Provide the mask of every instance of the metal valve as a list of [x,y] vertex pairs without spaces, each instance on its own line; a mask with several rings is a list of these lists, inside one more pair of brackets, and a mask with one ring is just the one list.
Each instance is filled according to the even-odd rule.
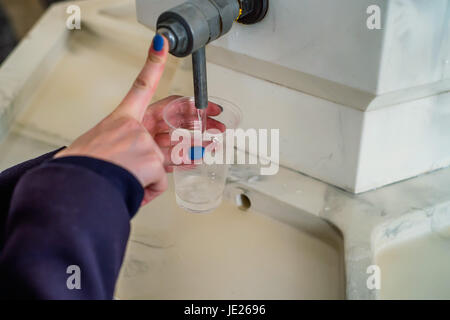
[[159,16],[157,23],[157,32],[168,39],[170,53],[178,57],[185,57],[192,54],[193,64],[195,99],[195,104],[198,109],[205,109],[208,105],[205,46],[209,43],[217,39],[227,33],[231,28],[234,21],[250,24],[258,22],[263,19],[267,12],[268,8],[268,0],[188,0],[182,4],[166,11]]

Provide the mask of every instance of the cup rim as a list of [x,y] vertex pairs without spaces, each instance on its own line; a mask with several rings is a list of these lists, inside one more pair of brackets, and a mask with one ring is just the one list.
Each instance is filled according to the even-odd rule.
[[[215,103],[214,99],[215,100],[221,101],[226,103],[226,108],[229,108],[233,110],[237,115],[237,121],[236,128],[232,128],[234,129],[238,128],[241,122],[242,118],[242,112],[240,108],[234,103],[228,100],[215,96],[209,96],[207,101]],[[190,96],[182,96],[172,101],[167,105],[164,107],[163,114],[163,118],[165,122],[169,127],[170,129],[174,130],[181,129],[172,125],[170,122],[167,118],[167,111],[171,105],[179,102],[183,100],[194,101],[195,99],[194,97]]]

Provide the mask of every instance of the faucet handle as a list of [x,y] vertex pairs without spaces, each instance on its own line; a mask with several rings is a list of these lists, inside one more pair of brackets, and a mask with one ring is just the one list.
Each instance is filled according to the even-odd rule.
[[194,52],[227,33],[231,28],[234,21],[240,22],[244,24],[250,24],[255,23],[263,19],[267,12],[268,8],[268,0],[189,0],[177,6],[162,13],[159,17],[157,23],[157,31],[169,40],[170,48],[170,53],[178,57],[185,57]]

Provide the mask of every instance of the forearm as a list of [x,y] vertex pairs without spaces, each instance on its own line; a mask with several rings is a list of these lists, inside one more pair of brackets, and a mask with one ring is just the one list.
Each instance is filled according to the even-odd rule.
[[61,150],[65,148],[64,147],[49,153],[43,155],[37,158],[26,161],[1,172],[0,175],[0,253],[3,246],[5,226],[8,212],[9,212],[10,204],[14,189],[20,178],[28,171],[40,165],[46,161],[51,160],[54,155]]

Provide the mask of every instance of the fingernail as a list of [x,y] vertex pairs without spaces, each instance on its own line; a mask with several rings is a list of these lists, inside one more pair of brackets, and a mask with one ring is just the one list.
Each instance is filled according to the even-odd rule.
[[217,105],[220,109],[222,113],[224,109],[223,108],[221,105]]
[[164,45],[164,38],[160,35],[158,34],[157,33],[153,39],[153,49],[157,52],[161,51],[163,49]]

